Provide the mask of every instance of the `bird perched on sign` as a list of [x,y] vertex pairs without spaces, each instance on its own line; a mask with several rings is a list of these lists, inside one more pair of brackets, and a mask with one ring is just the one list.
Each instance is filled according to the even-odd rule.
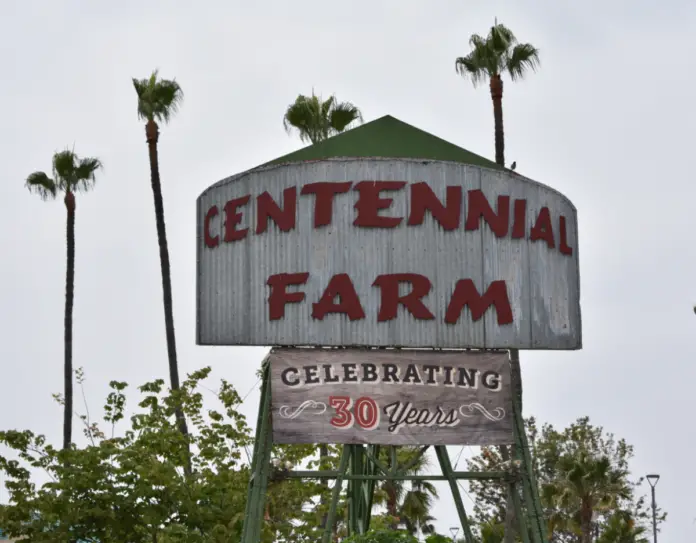
[[516,161],[513,161],[510,167],[510,168],[513,172],[516,168]]

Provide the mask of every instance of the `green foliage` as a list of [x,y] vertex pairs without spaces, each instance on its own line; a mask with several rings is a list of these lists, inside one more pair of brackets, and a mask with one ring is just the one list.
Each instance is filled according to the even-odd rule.
[[[239,540],[244,515],[249,471],[247,451],[252,445],[250,429],[238,409],[241,400],[233,386],[223,380],[215,395],[219,404],[218,409],[204,409],[201,390],[210,370],[206,368],[192,374],[176,393],[166,390],[162,379],[147,383],[139,388],[141,396],[137,411],[129,419],[130,425],[117,437],[118,427],[126,420],[126,383],[112,381],[100,422],[90,420],[89,413],[81,417],[88,443],[86,447],[57,450],[42,436],[29,431],[0,431],[0,442],[14,453],[0,457],[0,466],[11,503],[0,507],[0,526],[12,536],[25,536],[36,542],[47,541],[153,542],[215,543]],[[307,540],[314,527],[295,527],[291,521],[312,502],[314,487],[299,482],[278,480],[270,484],[268,505],[272,514],[265,527],[264,541]],[[292,463],[302,463],[309,449],[299,447],[293,450],[277,449],[275,455]],[[188,438],[178,430],[174,414],[175,406],[181,406],[193,427]],[[184,471],[189,443],[192,451],[192,475],[186,478]],[[49,481],[39,485],[33,478],[40,470]],[[78,383],[83,384],[84,375],[78,369]]]
[[[434,501],[438,496],[437,489],[433,483],[426,481],[408,481],[392,480],[381,483],[375,494],[374,504],[385,506],[386,512],[382,515],[376,515],[376,522],[380,522],[380,516],[385,526],[395,529],[399,526],[404,526],[407,531],[412,534],[425,533],[432,533],[434,529],[431,523],[434,519],[431,512]],[[422,474],[429,469],[429,457],[423,452],[421,447],[405,447],[395,447],[396,455],[396,470],[412,475]],[[392,469],[394,462],[390,447],[382,447],[380,454],[380,459],[387,468]]]
[[452,543],[452,539],[444,535],[437,533],[430,533],[425,539],[425,543]]
[[416,537],[404,531],[390,530],[372,530],[363,535],[355,535],[344,539],[342,543],[417,543],[418,541]]
[[602,535],[598,538],[597,543],[649,543],[648,530],[645,526],[639,526],[628,512],[620,511],[611,515],[608,519]]
[[356,122],[362,122],[362,115],[359,109],[349,102],[338,102],[335,96],[330,96],[326,101],[312,93],[312,96],[298,95],[294,103],[288,106],[283,119],[284,128],[289,132],[293,129],[297,130],[302,141],[308,141],[313,144],[326,139],[347,129]]
[[133,78],[132,81],[138,97],[138,107],[137,112],[139,118],[147,121],[164,122],[168,122],[172,116],[176,113],[183,100],[183,92],[179,84],[174,80],[167,80],[158,78],[158,71],[154,70],[149,78],[139,79]]
[[86,192],[92,188],[96,180],[96,171],[103,167],[99,159],[91,157],[80,158],[72,150],[66,150],[55,153],[52,160],[52,168],[53,178],[49,177],[45,172],[37,171],[30,174],[27,178],[25,184],[29,191],[37,194],[44,200],[53,199],[61,193],[69,193]]
[[494,76],[499,76],[507,73],[513,81],[523,77],[528,69],[536,70],[539,64],[539,50],[529,43],[520,44],[511,30],[501,24],[494,24],[485,38],[477,34],[471,36],[469,42],[472,50],[467,56],[457,58],[455,62],[455,68],[458,74],[471,79],[472,83],[476,85]]
[[[611,534],[630,526],[639,536],[652,518],[638,487],[644,479],[632,479],[628,465],[633,455],[633,447],[602,428],[591,425],[588,418],[584,416],[561,432],[548,423],[539,430],[534,418],[526,419],[526,426],[532,450],[534,469],[537,475],[551,539],[555,543],[569,543],[579,541],[581,535],[597,529],[605,542],[614,541]],[[473,480],[469,484],[476,501],[475,516],[481,528],[488,530],[491,543],[497,541],[494,531],[505,522],[506,492],[502,486]],[[468,461],[470,470],[499,470],[504,463],[497,448],[483,447],[481,453]],[[666,516],[660,511],[658,521],[663,522]]]

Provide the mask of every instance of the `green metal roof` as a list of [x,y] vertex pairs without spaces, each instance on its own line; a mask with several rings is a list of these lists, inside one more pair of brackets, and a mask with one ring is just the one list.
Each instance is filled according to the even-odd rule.
[[490,168],[501,169],[496,163],[473,153],[388,115],[382,117],[327,139],[271,161],[262,166],[292,162],[314,161],[328,158],[345,157],[375,157],[425,159],[450,161]]

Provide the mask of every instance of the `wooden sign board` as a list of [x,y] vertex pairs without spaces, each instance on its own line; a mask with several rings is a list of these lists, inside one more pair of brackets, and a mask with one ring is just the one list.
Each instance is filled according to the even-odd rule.
[[274,442],[284,444],[313,443],[407,445],[499,445],[513,443],[513,424],[508,353],[451,351],[441,352],[409,350],[307,349],[273,349],[270,354],[272,427]]

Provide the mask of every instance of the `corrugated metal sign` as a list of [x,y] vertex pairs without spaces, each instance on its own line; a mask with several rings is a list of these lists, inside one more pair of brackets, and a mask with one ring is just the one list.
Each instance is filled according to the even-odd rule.
[[510,378],[507,353],[465,352],[391,351],[379,350],[278,349],[270,352],[272,426],[274,443],[311,443],[413,445],[499,445],[513,443]]
[[403,159],[330,159],[260,168],[222,181],[206,190],[198,199],[198,343],[204,345],[271,345],[382,346],[457,348],[581,349],[577,221],[576,210],[569,200],[553,189],[511,173],[457,163]]

